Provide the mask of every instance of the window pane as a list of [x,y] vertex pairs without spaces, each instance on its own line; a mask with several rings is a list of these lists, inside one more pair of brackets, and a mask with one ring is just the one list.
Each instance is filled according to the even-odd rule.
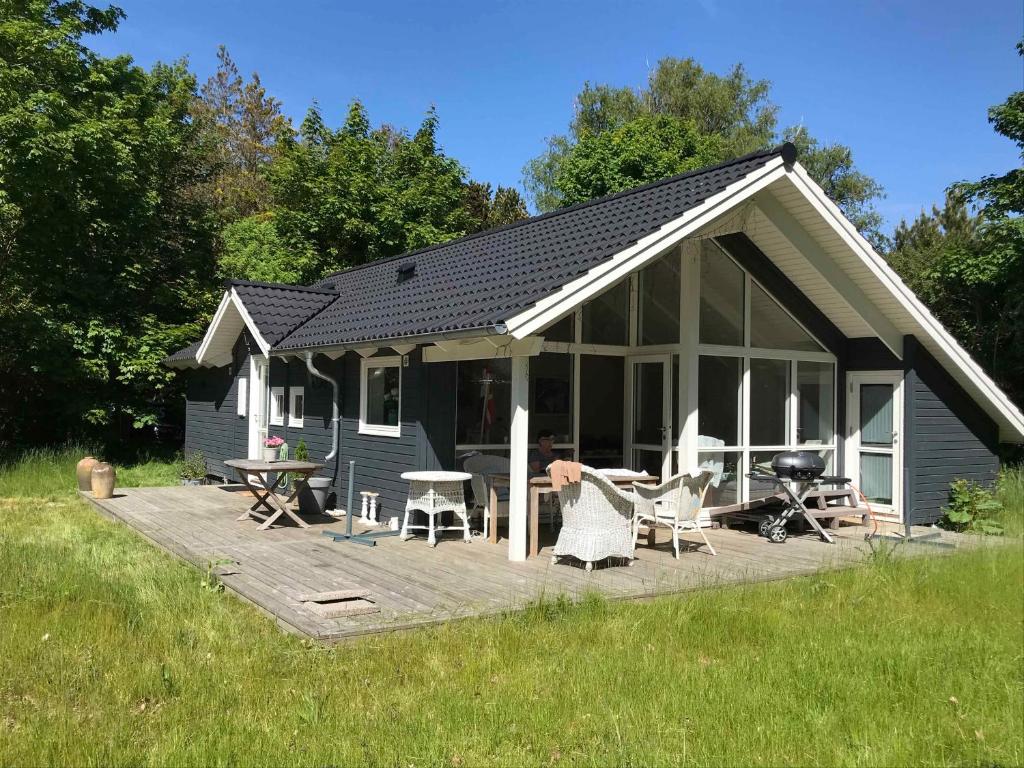
[[889,384],[863,384],[860,388],[860,418],[861,444],[866,445],[889,446],[893,445],[893,407],[892,402],[893,386]]
[[510,388],[511,382],[511,361],[507,357],[489,360],[460,361],[457,365],[457,421],[456,440],[458,444],[506,444],[509,440],[509,420],[511,408]]
[[623,280],[608,291],[585,304],[582,311],[582,339],[584,343],[615,345],[628,345],[628,318],[629,280]]
[[298,394],[293,397],[293,405],[291,415],[291,419],[300,420],[303,418],[304,402],[304,395]]
[[787,312],[758,285],[752,283],[751,294],[751,346],[756,348],[796,350],[801,351],[823,351],[821,347],[805,332]]
[[674,344],[679,342],[680,276],[680,258],[678,252],[673,252],[655,262],[641,271],[639,275],[639,333],[641,345],[664,344]]
[[399,393],[400,369],[396,366],[367,368],[366,419],[367,424],[390,426],[399,426]]
[[700,343],[736,346],[743,346],[744,294],[745,276],[743,271],[715,245],[703,240],[700,261],[700,306],[699,337]]
[[[750,467],[748,471],[751,471],[774,476],[774,472],[771,467],[771,461],[780,451],[773,450],[769,451],[750,451]],[[763,498],[771,495],[781,490],[772,482],[749,478],[749,486],[748,499],[751,500]]]
[[549,326],[538,333],[543,336],[546,341],[565,342],[574,342],[574,313],[571,313],[561,320]]
[[633,364],[633,443],[658,446],[662,444],[662,429],[664,425],[664,362],[640,362]]
[[859,457],[860,465],[860,488],[870,502],[888,505],[892,503],[893,458],[892,454],[875,454],[862,452]]
[[699,451],[698,456],[699,467],[703,470],[707,470],[713,473],[705,500],[705,507],[725,506],[737,503],[739,496],[740,481],[739,466],[741,454],[737,452],[713,452]]
[[623,468],[624,377],[625,363],[622,357],[583,355],[581,359],[580,380],[580,435],[579,460],[588,465],[599,468]]
[[750,445],[787,445],[789,441],[789,414],[788,401],[790,393],[790,361],[751,358],[750,363]]
[[536,434],[544,429],[555,433],[555,443],[571,443],[573,439],[572,408],[572,355],[545,353],[530,359],[530,442],[534,441]]
[[834,439],[834,366],[830,363],[802,362],[798,363],[798,378],[797,382],[799,402],[797,433],[798,442],[802,444],[831,444]]
[[722,356],[700,356],[699,362],[698,399],[698,447],[710,447],[730,445],[738,445],[740,441],[740,389],[742,373],[742,359]]

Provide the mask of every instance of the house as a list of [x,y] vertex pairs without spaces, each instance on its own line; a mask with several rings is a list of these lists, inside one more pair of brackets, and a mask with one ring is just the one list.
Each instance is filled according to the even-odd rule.
[[202,341],[169,357],[168,365],[188,370],[186,448],[205,452],[212,474],[230,476],[223,459],[257,455],[268,430],[294,445],[302,437],[340,491],[346,484],[347,461],[356,460],[355,489],[379,491],[385,516],[401,512],[407,489],[399,474],[412,469],[456,468],[458,457],[472,450],[511,457],[510,558],[526,557],[526,458],[537,430],[554,431],[558,447],[595,466],[625,466],[665,476],[698,465],[715,470],[711,506],[734,505],[769,493],[745,474],[781,450],[801,448],[820,452],[834,472],[850,476],[880,515],[917,524],[937,520],[954,477],[991,482],[998,471],[998,443],[1024,441],[1024,417],[861,236],[799,164],[794,146],[786,145],[457,240],[333,274],[308,287],[232,281]]

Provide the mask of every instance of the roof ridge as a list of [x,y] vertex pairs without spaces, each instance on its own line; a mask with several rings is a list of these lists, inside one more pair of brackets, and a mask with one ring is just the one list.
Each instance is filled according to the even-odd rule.
[[226,280],[226,284],[233,287],[238,286],[271,288],[301,291],[327,295],[338,295],[337,291],[332,289],[294,284],[276,283],[236,279]]
[[705,174],[760,157],[783,153],[786,142],[770,149],[754,151],[718,164],[688,171],[635,187],[513,222],[450,240],[392,256],[374,260],[326,275],[317,282],[322,282],[369,267],[422,255],[440,248],[451,246],[489,235],[527,225],[538,221],[552,218],[612,200],[617,199],[679,181],[691,177]]

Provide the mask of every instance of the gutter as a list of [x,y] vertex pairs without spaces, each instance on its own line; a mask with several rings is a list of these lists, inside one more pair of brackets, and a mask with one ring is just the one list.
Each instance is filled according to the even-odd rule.
[[[332,402],[332,448],[329,454],[325,456],[325,461],[330,461],[336,458],[340,445],[340,417],[339,406],[340,388],[337,380],[323,373],[313,365],[313,352],[305,352],[305,360],[308,371],[314,376],[330,383],[333,391]],[[337,471],[338,462],[335,467]]]
[[508,327],[502,322],[458,330],[407,335],[376,339],[370,339],[338,345],[325,345],[313,347],[297,347],[289,349],[273,348],[270,354],[276,356],[300,355],[304,353],[307,357],[312,354],[329,354],[336,351],[341,352],[372,347],[386,347],[399,343],[409,343],[422,344],[431,342],[508,334]]

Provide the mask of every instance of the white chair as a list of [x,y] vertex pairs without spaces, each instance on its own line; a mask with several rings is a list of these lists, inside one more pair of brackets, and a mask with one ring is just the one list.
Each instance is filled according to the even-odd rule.
[[698,532],[712,555],[717,554],[706,537],[700,524],[699,518],[705,497],[713,476],[712,472],[705,471],[695,475],[679,475],[657,486],[650,486],[634,483],[635,507],[632,536],[632,541],[635,548],[640,526],[650,527],[663,526],[672,530],[675,557],[679,559],[679,534],[685,531],[694,531]]
[[633,511],[633,496],[617,487],[602,475],[584,467],[581,472],[581,482],[564,485],[558,492],[562,518],[562,524],[552,557],[552,563],[557,563],[558,557],[571,556],[585,563],[586,570],[591,571],[595,562],[611,557],[620,557],[632,561],[634,548],[631,526]]
[[[471,480],[471,488],[473,496],[473,511],[481,510],[483,517],[483,535],[486,541],[489,534],[490,514],[489,506],[490,502],[490,484],[489,479],[492,474],[510,474],[510,461],[507,457],[482,454],[476,454],[466,458],[463,463],[464,470],[472,475]],[[497,517],[508,517],[508,504],[499,500],[499,507]]]

